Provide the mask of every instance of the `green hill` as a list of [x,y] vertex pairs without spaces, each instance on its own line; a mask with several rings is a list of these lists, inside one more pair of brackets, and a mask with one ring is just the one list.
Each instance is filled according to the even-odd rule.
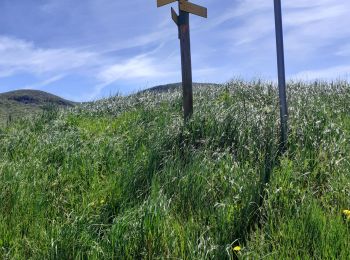
[[349,259],[350,243],[350,218],[349,214],[350,198],[350,85],[346,83],[292,83],[288,85],[289,109],[289,140],[287,152],[279,155],[279,111],[277,87],[260,82],[235,81],[223,86],[194,87],[194,116],[185,126],[181,110],[181,91],[161,92],[146,92],[126,97],[117,97],[79,105],[69,111],[51,110],[31,120],[12,122],[5,128],[0,128],[0,258],[5,259]]
[[[163,85],[155,86],[142,91],[141,92],[141,93],[146,92],[165,92],[174,91],[178,91],[181,89],[182,85],[182,83],[170,83],[172,84],[167,84]],[[193,88],[197,88],[209,86],[220,86],[219,84],[209,83],[193,83]]]
[[37,114],[44,110],[46,108],[50,106],[65,107],[71,107],[75,105],[74,102],[69,101],[48,93],[42,91],[34,90],[18,90],[4,93],[0,93],[0,124],[12,119],[12,120],[20,117]]

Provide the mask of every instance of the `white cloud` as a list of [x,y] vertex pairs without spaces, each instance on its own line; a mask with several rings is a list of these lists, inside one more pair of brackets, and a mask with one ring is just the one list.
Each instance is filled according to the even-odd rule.
[[[98,96],[106,86],[119,86],[125,83],[129,91],[132,85],[137,86],[162,82],[179,81],[181,77],[179,52],[176,29],[169,16],[169,10],[158,11],[154,4],[147,4],[147,13],[144,8],[134,9],[142,0],[137,0],[132,4],[121,1],[109,0],[98,3],[94,0],[88,1],[83,5],[85,9],[77,16],[73,15],[77,34],[71,33],[73,40],[62,41],[79,47],[60,48],[59,42],[45,41],[39,43],[59,47],[47,48],[39,47],[35,43],[21,39],[0,35],[0,78],[23,73],[33,74],[39,83],[26,87],[43,87],[69,75],[76,75],[89,85],[83,89],[93,98]],[[273,0],[244,0],[224,1],[219,5],[217,0],[197,0],[199,4],[207,6],[209,10],[209,19],[205,20],[195,18],[191,19],[193,75],[196,80],[208,79],[214,81],[219,78],[223,80],[236,74],[244,76],[259,75],[273,78],[276,72]],[[328,0],[282,0],[285,38],[286,62],[287,71],[300,72],[292,76],[309,77],[337,77],[350,71],[347,65],[332,67],[328,64],[344,63],[344,57],[350,56],[350,47],[346,41],[350,36],[350,20],[347,16],[350,11],[350,1]],[[41,12],[58,15],[56,19],[67,19],[66,12],[70,0],[47,0],[41,7]],[[115,20],[115,14],[106,9],[123,10]],[[65,28],[71,29],[71,24],[67,23]],[[45,34],[49,40],[51,31]],[[91,34],[91,29],[97,33]],[[150,15],[145,19],[144,14]],[[63,31],[64,38],[68,38]]]
[[258,15],[258,14],[254,16],[254,19],[248,19],[244,21],[243,25],[231,31],[230,34],[235,43],[234,45],[236,46],[240,45],[240,46],[244,45],[246,46],[249,44],[255,44],[256,46],[257,41],[258,41],[263,38],[269,36],[273,29],[271,25],[271,20],[268,16],[264,15]]
[[173,77],[178,74],[178,68],[177,70],[172,66],[176,65],[171,63],[165,63],[165,64],[160,61],[150,57],[155,52],[153,51],[146,54],[133,57],[119,63],[109,65],[104,67],[100,71],[97,75],[97,79],[100,83],[96,85],[94,91],[89,95],[89,99],[93,99],[97,97],[105,87],[119,81],[142,82],[149,80],[159,80],[163,78],[169,78]]
[[340,65],[342,66],[337,66],[326,68],[315,70],[308,70],[302,71],[296,74],[291,77],[292,79],[303,80],[314,80],[318,79],[325,80],[344,79],[348,79],[350,74],[350,65]]
[[[328,0],[311,1],[307,0],[284,0],[282,4],[283,11],[284,39],[286,55],[286,65],[287,71],[297,71],[307,66],[309,68],[317,64],[325,64],[331,60],[333,65],[340,57],[349,56],[350,50],[349,46],[343,44],[344,40],[350,37],[350,21],[347,16],[350,11],[350,1]],[[264,76],[276,69],[270,65],[275,63],[275,37],[273,1],[259,0],[254,1],[250,0],[240,0],[234,2],[231,8],[226,10],[222,15],[217,18],[213,18],[211,25],[221,29],[220,36],[223,42],[228,42],[226,49],[229,54],[235,56],[235,59],[240,59],[236,66],[245,74],[249,74],[250,70],[246,71],[247,65],[253,70],[262,71]],[[337,77],[349,71],[347,66],[341,66],[333,68],[327,68],[320,70],[313,70],[307,71],[310,76],[320,75],[320,77],[325,75]],[[269,68],[263,67],[263,61]],[[342,45],[341,49],[337,46]]]
[[296,9],[292,8],[287,9],[286,14],[284,18],[284,25],[286,26],[297,27],[315,22],[320,21],[328,22],[326,21],[333,18],[337,18],[343,15],[347,14],[346,4],[338,3],[333,3],[331,4],[326,4],[322,6],[318,5],[319,6],[305,8],[301,10],[300,8]]
[[[318,3],[319,4],[303,8],[286,8],[284,19],[285,31],[285,43],[286,51],[290,53],[292,57],[298,57],[304,60],[315,55],[323,56],[324,55],[335,55],[335,46],[345,38],[350,37],[350,31],[347,29],[350,25],[350,21],[346,18],[350,10],[350,2],[345,1],[343,2],[332,0],[325,0]],[[329,51],[326,53],[320,48],[328,47]],[[289,0],[290,6],[292,5]]]
[[[224,23],[228,21],[244,19],[246,17],[263,12],[264,12],[269,9],[272,5],[270,1],[262,0],[254,0],[253,4],[251,0],[241,0],[234,4],[233,3],[233,7],[225,10],[223,13],[218,16],[211,19],[210,18],[209,24],[209,28],[220,26]],[[215,4],[217,4],[216,1]]]
[[125,62],[108,66],[101,71],[98,75],[98,79],[106,84],[109,84],[118,80],[125,79],[145,78],[157,76],[157,71],[151,59],[143,56],[137,56]]
[[98,62],[98,56],[96,53],[67,48],[47,49],[37,48],[33,43],[18,39],[4,36],[0,36],[0,69],[2,76],[9,76],[17,73],[24,72],[40,75],[47,73],[63,73],[83,67],[94,65]]
[[66,76],[63,74],[60,75],[57,75],[44,80],[38,83],[30,85],[23,87],[23,89],[39,89],[49,85],[60,80]]
[[[67,75],[78,73],[91,78],[96,82],[96,86],[93,92],[90,96],[93,98],[101,92],[104,87],[116,82],[126,80],[132,81],[165,78],[175,74],[172,61],[174,57],[168,57],[168,62],[164,65],[164,59],[161,61],[154,58],[163,45],[161,44],[151,51],[145,54],[133,56],[122,59],[117,63],[113,62],[117,57],[110,58],[107,54],[70,48],[45,49],[36,47],[33,43],[19,39],[4,36],[0,36],[0,77],[9,77],[23,72],[32,74],[42,79],[40,82],[26,86],[25,88],[41,88],[53,83],[61,79]],[[150,40],[143,36],[136,39],[146,43]]]

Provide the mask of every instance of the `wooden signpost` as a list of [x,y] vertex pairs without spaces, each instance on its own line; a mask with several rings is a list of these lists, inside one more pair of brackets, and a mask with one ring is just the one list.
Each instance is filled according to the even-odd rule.
[[277,53],[278,77],[279,93],[280,107],[281,129],[281,151],[282,153],[286,151],[288,132],[288,112],[286,92],[286,85],[285,68],[284,51],[283,34],[282,15],[281,0],[274,0],[275,22],[276,37]]
[[190,37],[189,14],[191,13],[202,17],[207,18],[207,9],[198,5],[191,3],[186,0],[157,0],[157,7],[159,7],[178,1],[179,7],[179,16],[173,8],[171,8],[171,15],[173,20],[178,27],[179,36],[181,53],[182,77],[183,99],[184,118],[186,122],[190,118],[193,113],[193,101],[192,78],[191,49],[190,46]]

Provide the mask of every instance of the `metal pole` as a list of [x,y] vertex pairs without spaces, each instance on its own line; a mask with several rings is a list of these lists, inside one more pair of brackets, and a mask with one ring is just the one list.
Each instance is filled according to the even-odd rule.
[[283,32],[282,17],[282,13],[281,0],[274,0],[275,24],[276,36],[277,54],[278,76],[279,93],[280,107],[281,129],[281,153],[286,151],[288,132],[288,113],[286,91],[285,66],[284,53]]
[[[189,13],[183,11],[179,8],[180,9],[179,20],[179,33],[181,54],[182,76],[183,100],[184,118],[186,122],[189,119],[193,113],[193,101],[192,78],[192,70],[191,57],[190,38],[189,15]],[[179,4],[180,6],[180,1]]]

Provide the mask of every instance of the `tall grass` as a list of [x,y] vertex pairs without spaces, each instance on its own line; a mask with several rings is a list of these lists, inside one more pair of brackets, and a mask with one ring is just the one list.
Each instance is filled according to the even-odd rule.
[[[279,132],[278,97],[275,86],[267,83],[234,81],[221,87],[199,87],[195,89],[195,114],[187,125],[183,124],[181,109],[181,93],[177,91],[162,93],[144,93],[127,97],[116,97],[81,106],[69,112],[49,111],[36,119],[14,122],[0,130],[0,254],[1,258],[28,259],[102,258],[132,259],[177,258],[181,259],[286,258],[346,259],[349,254],[350,243],[349,224],[342,216],[342,210],[350,207],[349,139],[350,135],[350,87],[346,82],[305,84],[292,82],[288,87],[290,110],[290,136],[287,154],[279,157]],[[233,251],[233,247],[239,245],[243,249],[239,252]]]

